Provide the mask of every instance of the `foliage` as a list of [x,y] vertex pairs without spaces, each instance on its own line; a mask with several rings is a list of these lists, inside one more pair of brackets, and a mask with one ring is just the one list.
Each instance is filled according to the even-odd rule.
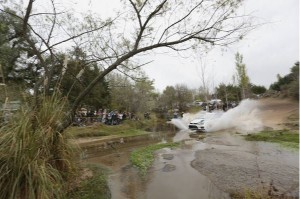
[[[104,82],[105,76],[116,70],[129,76],[146,63],[140,63],[139,58],[146,53],[161,48],[167,48],[178,52],[184,50],[192,48],[196,50],[197,48],[207,50],[218,44],[224,46],[240,40],[251,28],[251,16],[237,16],[235,11],[241,5],[241,1],[191,1],[187,2],[182,0],[170,3],[166,1],[122,1],[122,16],[117,12],[113,18],[104,19],[91,13],[87,13],[83,16],[74,15],[72,8],[66,11],[63,6],[68,4],[57,4],[52,1],[39,1],[29,0],[26,5],[12,1],[3,1],[0,7],[1,13],[14,18],[21,26],[14,35],[15,39],[23,40],[28,50],[26,62],[21,63],[21,69],[27,68],[29,72],[24,76],[32,78],[31,85],[34,89],[34,96],[42,93],[51,94],[50,84],[54,82],[57,77],[55,70],[59,64],[62,68],[63,62],[60,57],[61,54],[66,54],[63,47],[72,45],[76,48],[81,48],[85,54],[85,64],[95,63],[101,72],[89,77],[91,81],[86,83],[72,102],[70,114],[74,114],[76,110],[89,95],[98,82]],[[65,122],[65,128],[70,123]]]
[[115,73],[108,78],[110,86],[112,99],[111,108],[122,111],[126,111],[135,113],[139,112],[141,113],[150,112],[153,108],[155,104],[157,94],[155,93],[153,83],[154,85],[154,81],[149,79],[144,73],[141,78],[135,79],[135,81],[130,81],[128,78]]
[[[20,84],[27,86],[23,89],[30,89],[34,99],[27,110],[22,111],[22,117],[16,119],[10,124],[1,129],[1,179],[0,184],[1,198],[58,198],[63,188],[62,181],[72,167],[72,163],[67,155],[72,152],[66,146],[65,135],[61,134],[72,122],[73,116],[84,100],[95,97],[88,96],[95,88],[105,81],[105,77],[113,71],[118,71],[126,75],[147,63],[138,63],[138,57],[162,48],[178,51],[199,47],[205,50],[212,48],[216,45],[226,45],[237,41],[251,29],[250,19],[247,15],[237,16],[235,12],[242,1],[189,1],[181,0],[170,3],[166,1],[123,1],[122,9],[111,18],[103,19],[90,13],[80,17],[68,6],[72,5],[63,1],[58,4],[54,1],[42,1],[28,0],[26,6],[23,1],[1,1],[0,8],[0,13],[8,16],[14,23],[0,22],[1,30],[4,35],[0,39],[5,38],[0,47],[10,54],[13,59],[1,58],[1,62],[14,64],[5,64],[5,74],[8,66],[24,73],[19,73]],[[71,94],[70,106],[63,106],[67,99],[59,97],[55,99],[52,94],[60,89],[61,75],[57,68],[62,69],[64,64],[60,56],[66,54],[65,49],[72,45],[81,48],[85,54],[84,63],[91,70],[82,75],[85,84],[75,94]],[[7,31],[7,25],[17,24],[13,27],[8,27],[11,31]],[[70,89],[70,81],[63,92]],[[74,66],[79,63],[75,58],[75,63],[69,63]],[[98,106],[108,102],[99,101]],[[78,73],[74,81],[80,80]],[[7,42],[7,38],[14,38],[8,42]],[[105,83],[103,90],[107,91]],[[23,53],[14,55],[18,51]],[[14,62],[16,57],[19,62]]]
[[154,107],[157,94],[154,91],[154,85],[153,87],[154,81],[152,80],[147,79],[149,78],[145,78],[140,81],[136,81],[134,87],[135,89],[134,98],[132,102],[133,104],[133,112],[139,112],[141,113],[150,112],[153,108]]
[[114,73],[109,76],[108,80],[109,82],[111,95],[112,99],[111,104],[111,108],[116,110],[123,111],[125,110],[130,112],[131,111],[134,104],[132,103],[134,98],[134,87],[133,82],[131,82],[128,78],[116,73]]
[[[65,56],[70,57],[67,63],[67,67],[65,73],[62,78],[61,82],[59,86],[61,91],[63,95],[68,97],[70,104],[74,103],[75,100],[80,92],[98,75],[102,72],[96,64],[88,64],[86,60],[87,59],[85,53],[80,48],[76,48]],[[92,109],[97,110],[104,107],[109,105],[111,101],[111,97],[110,92],[108,87],[108,83],[105,78],[102,81],[98,82],[88,95],[81,101],[81,106],[87,105]],[[57,72],[59,72],[58,77],[61,73],[62,69]],[[81,76],[79,74],[81,70],[83,72]],[[55,82],[53,86],[55,88]]]
[[242,99],[245,99],[248,95],[248,87],[250,83],[250,80],[247,74],[247,71],[246,66],[243,62],[243,57],[238,51],[235,55],[236,65],[236,72],[237,70],[236,78],[237,76],[238,85],[240,86],[242,95]]
[[68,181],[72,175],[75,168],[75,154],[72,146],[69,144],[65,135],[60,134],[59,129],[61,124],[60,122],[65,116],[65,106],[66,100],[56,95],[52,95],[54,96],[41,98],[39,103],[41,107],[38,111],[31,110],[28,106],[23,107],[18,114],[14,115],[7,125],[3,126],[0,130],[0,174],[0,190],[1,188],[0,198],[25,198],[59,198],[63,196],[64,192],[64,188],[68,186]]
[[266,92],[268,90],[263,86],[251,84],[250,87],[252,93],[255,94],[262,94]]
[[123,136],[121,137],[140,135],[147,134],[148,132],[152,132],[152,130],[157,124],[157,119],[155,116],[151,116],[151,119],[143,120],[126,120],[121,123],[122,124],[116,125],[108,125],[100,123],[96,123],[90,126],[78,127],[70,127],[66,129],[66,133],[70,134],[73,137],[82,137],[103,136]]
[[284,146],[297,149],[299,148],[299,133],[285,130],[279,130],[277,131],[264,131],[257,133],[253,134],[249,134],[244,138],[249,141],[260,141],[273,142],[278,143]]
[[191,90],[185,85],[181,84],[180,86],[179,84],[175,86],[176,94],[176,98],[178,106],[179,111],[186,111],[188,107],[188,103],[189,104],[193,102],[193,94]]
[[110,191],[108,185],[108,178],[107,180],[108,171],[105,169],[97,165],[86,165],[86,168],[92,171],[92,176],[88,178],[81,181],[79,187],[78,187],[70,192],[67,197],[69,199],[106,199],[110,198]]
[[142,176],[144,176],[147,174],[147,170],[149,169],[153,162],[154,161],[154,157],[153,153],[157,150],[164,148],[171,148],[178,147],[179,145],[179,143],[159,143],[161,144],[150,145],[146,147],[139,149],[135,150],[131,153],[130,160],[132,164],[138,168]]
[[69,127],[66,131],[66,132],[74,137],[86,137],[107,136],[112,136],[110,135],[118,136],[122,136],[122,137],[138,135],[146,134],[147,132],[143,130],[139,129],[136,129],[134,124],[130,124],[131,122],[129,121],[119,125],[95,124],[91,126],[81,127]]
[[163,91],[163,92],[159,97],[156,107],[156,112],[160,113],[160,114],[164,115],[164,112],[167,112],[169,110],[173,110],[176,106],[176,92],[174,87],[172,86],[167,86]]
[[242,192],[238,192],[230,193],[230,197],[233,199],[274,199],[274,196],[270,196],[267,192],[268,191],[260,190],[256,190],[254,191],[250,189],[246,189]]
[[181,84],[182,85],[178,84],[174,86],[176,87],[171,86],[167,86],[164,90],[160,97],[159,97],[157,110],[158,109],[165,111],[179,109],[179,111],[185,111],[188,109],[188,105],[192,103],[193,101],[193,91],[190,89],[185,85]]
[[290,73],[282,77],[279,75],[277,76],[278,80],[269,86],[271,90],[280,91],[284,93],[288,96],[292,97],[299,100],[299,61],[294,64],[294,66],[290,69]]
[[224,102],[230,102],[234,101],[236,102],[240,101],[241,97],[241,95],[240,88],[231,84],[226,85],[224,84],[220,84],[216,89],[216,91],[218,98],[222,100]]
[[7,82],[24,83],[24,78],[28,80],[25,75],[28,71],[34,74],[33,70],[29,71],[27,70],[31,70],[27,67],[25,68],[21,68],[16,65],[17,62],[21,61],[21,62],[25,61],[23,57],[30,55],[30,51],[28,47],[24,41],[24,39],[16,37],[18,31],[20,31],[22,24],[17,18],[8,14],[4,12],[0,12],[0,65],[3,67],[4,77]]

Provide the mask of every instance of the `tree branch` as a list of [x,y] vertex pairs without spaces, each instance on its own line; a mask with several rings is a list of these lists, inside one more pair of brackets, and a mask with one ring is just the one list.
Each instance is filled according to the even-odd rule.
[[26,34],[27,30],[27,26],[31,11],[32,11],[32,8],[34,0],[29,0],[28,5],[26,11],[26,13],[23,20],[23,28],[22,28],[23,30],[23,34]]

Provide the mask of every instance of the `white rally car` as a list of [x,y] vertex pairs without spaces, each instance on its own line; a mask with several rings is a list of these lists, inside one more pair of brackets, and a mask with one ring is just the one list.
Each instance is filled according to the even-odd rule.
[[205,119],[203,118],[200,118],[192,120],[189,124],[189,129],[198,131],[205,132],[205,124],[204,126],[205,122]]

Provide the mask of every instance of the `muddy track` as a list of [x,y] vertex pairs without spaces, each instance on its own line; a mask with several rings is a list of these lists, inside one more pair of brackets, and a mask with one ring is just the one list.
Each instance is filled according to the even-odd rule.
[[[223,132],[203,139],[203,142],[209,145],[205,150],[200,150],[195,153],[195,159],[191,163],[192,167],[207,177],[218,187],[228,193],[240,192],[244,190],[259,192],[279,197],[288,198],[299,198],[299,152],[283,148],[275,144],[262,142],[247,142],[239,135],[227,132]],[[261,111],[261,115],[264,125],[272,129],[280,129],[289,128],[286,124],[292,113],[298,124],[292,127],[299,126],[298,120],[299,116],[298,102],[287,100],[274,99],[270,98],[261,100],[259,105]]]
[[[121,143],[120,138],[108,140],[95,141],[84,146],[88,153],[88,158],[83,160],[89,162],[102,164],[108,167],[113,171],[109,181],[110,187],[112,194],[112,198],[119,199],[121,198],[136,199],[169,198],[210,199],[226,199],[230,198],[229,193],[245,192],[252,190],[257,193],[262,193],[271,195],[275,198],[299,198],[299,152],[286,149],[272,143],[245,141],[242,135],[234,132],[236,131],[224,131],[202,134],[202,140],[193,139],[189,137],[190,133],[189,130],[183,130],[176,133],[173,141],[183,140],[181,148],[172,150],[168,149],[156,152],[157,156],[153,166],[150,170],[147,180],[141,180],[138,175],[137,170],[131,166],[128,158],[132,149],[158,140],[152,138],[146,137],[142,139],[138,138],[131,140],[123,140]],[[286,124],[292,117],[294,122],[298,123],[298,103],[293,101],[268,98],[259,101],[260,116],[265,127],[269,129],[281,129],[288,128]],[[114,143],[113,147],[109,146]],[[102,153],[106,151],[106,155]]]

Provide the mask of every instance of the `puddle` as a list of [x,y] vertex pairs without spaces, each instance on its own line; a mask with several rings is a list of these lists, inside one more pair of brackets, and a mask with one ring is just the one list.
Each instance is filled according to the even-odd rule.
[[[196,148],[188,149],[165,150],[161,150],[157,152],[158,156],[151,171],[150,170],[151,178],[147,187],[146,192],[144,196],[145,199],[160,198],[165,198],[180,199],[184,198],[195,199],[203,198],[218,199],[225,199],[230,198],[228,194],[222,191],[218,188],[205,176],[191,167],[191,162],[194,158],[194,150],[197,149],[205,148],[205,144],[195,143]],[[171,154],[175,157],[171,159],[164,158],[164,154]],[[166,167],[169,168],[167,172],[165,171]]]
[[[258,142],[249,142],[244,140],[240,135],[233,132],[218,132],[201,134],[203,137],[200,142],[189,137],[190,133],[188,130],[182,130],[177,132],[175,136],[164,136],[160,138],[150,138],[133,141],[109,151],[105,154],[93,150],[89,157],[83,161],[101,164],[111,169],[112,173],[109,177],[109,183],[112,199],[142,199],[165,198],[179,199],[183,198],[196,199],[226,199],[230,198],[228,193],[239,190],[244,190],[246,187],[250,189],[261,186],[267,189],[271,182],[280,194],[286,192],[286,196],[299,197],[299,182],[298,178],[299,174],[299,155],[298,151],[291,151],[272,143]],[[169,149],[163,149],[156,152],[156,159],[146,179],[141,179],[136,169],[130,165],[129,156],[133,149],[151,144],[171,139],[182,142],[181,147],[173,150]]]
[[[97,156],[97,153],[93,153],[93,157],[90,157],[84,160],[91,163],[101,164],[111,169],[112,173],[109,177],[109,183],[112,199],[142,199],[165,198],[187,198],[191,199],[195,198],[225,199],[230,198],[228,194],[222,191],[218,188],[205,176],[193,168],[191,166],[191,161],[195,159],[195,152],[206,148],[207,144],[199,142],[185,135],[183,136],[189,139],[183,140],[181,148],[175,150],[167,149],[163,149],[156,152],[156,158],[152,168],[150,170],[147,179],[141,179],[136,169],[130,165],[129,156],[132,150],[141,146],[140,145],[130,146],[117,150],[113,153]],[[181,131],[175,134],[180,137],[188,132]],[[144,141],[143,144],[146,145],[151,144]]]
[[[184,114],[183,119],[175,119],[169,122],[182,129],[175,134],[163,135],[152,134],[152,136],[137,137],[132,139],[114,140],[111,142],[100,142],[87,147],[83,157],[83,161],[101,164],[111,169],[112,173],[109,177],[109,183],[111,194],[113,199],[142,199],[165,198],[180,199],[185,198],[194,199],[225,199],[230,198],[228,193],[246,190],[250,189],[254,191],[260,190],[271,191],[273,196],[295,198],[299,198],[299,151],[293,151],[281,147],[276,144],[263,142],[250,142],[243,140],[242,135],[233,130],[223,130],[218,132],[198,134],[191,134],[187,127],[188,123],[195,117],[199,117],[204,114],[202,111],[197,114]],[[156,152],[156,158],[152,167],[146,179],[141,179],[136,169],[130,165],[129,158],[130,153],[133,149],[154,143],[167,141],[165,140],[169,140],[182,143],[181,147],[173,150],[169,149],[163,149]],[[251,129],[253,126],[252,120],[257,119],[255,109],[251,106],[243,109],[226,112],[227,116],[222,121],[226,123],[230,116],[233,125],[225,125],[227,128],[238,127],[250,127],[245,124],[250,124]],[[218,116],[219,121],[216,125],[221,124],[222,115],[218,113],[204,113],[207,116]],[[246,134],[249,128],[245,131],[240,133]],[[231,118],[243,119],[243,121],[237,120]]]

